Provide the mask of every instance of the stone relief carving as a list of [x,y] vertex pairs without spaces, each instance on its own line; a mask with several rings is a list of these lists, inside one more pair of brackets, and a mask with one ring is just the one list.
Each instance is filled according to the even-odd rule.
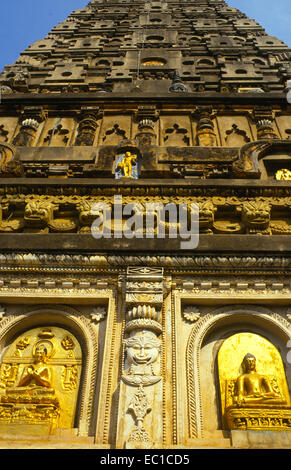
[[[101,196],[94,198],[90,198],[78,196],[73,197],[36,195],[29,195],[9,196],[2,199],[2,223],[0,227],[0,231],[20,231],[24,228],[26,232],[31,230],[35,231],[39,230],[55,232],[90,232],[92,223],[96,220],[98,213],[94,208],[97,203],[106,204],[112,208],[113,198],[108,196]],[[226,233],[239,234],[243,233],[250,234],[287,235],[290,231],[290,224],[291,218],[289,197],[264,197],[250,198],[222,197],[196,198],[192,197],[191,202],[199,204],[200,210],[199,226],[201,234]],[[171,199],[165,198],[149,197],[145,200],[141,198],[124,197],[122,201],[124,205],[128,203],[138,203],[145,212],[145,203],[150,202],[168,203]],[[178,197],[174,200],[178,203],[189,202],[187,198]],[[13,214],[17,214],[17,219]]]
[[99,109],[90,108],[86,108],[81,111],[79,118],[79,125],[75,142],[75,146],[93,146],[98,125]]
[[126,352],[126,356],[129,367],[124,373],[122,377],[124,381],[130,385],[135,385],[133,386],[141,385],[145,386],[154,384],[161,380],[161,376],[156,375],[154,365],[158,358],[161,347],[161,343],[154,332],[147,330],[141,330],[135,329],[129,338],[124,341]]
[[105,318],[107,314],[107,309],[104,307],[95,307],[90,315],[92,322],[97,323],[98,323],[105,319]]
[[165,145],[170,146],[177,146],[181,145],[186,146],[184,145],[189,146],[190,142],[190,139],[188,135],[188,130],[180,126],[180,125],[176,123],[170,128],[165,129],[164,142]]
[[239,129],[239,127],[235,124],[233,124],[231,129],[227,130],[226,133],[225,141],[227,146],[234,147],[241,147],[246,144],[244,143],[250,142],[250,138],[248,136],[246,131],[244,130]]
[[16,155],[16,149],[12,146],[7,144],[1,143],[0,146],[0,175],[6,177],[11,177],[22,176],[23,172],[22,165]]
[[197,322],[200,318],[201,314],[200,313],[199,308],[194,305],[189,305],[191,306],[184,306],[182,313],[183,318],[187,321],[191,323],[193,323]]
[[137,424],[131,433],[126,446],[127,448],[131,447],[131,443],[134,448],[138,448],[140,445],[144,448],[150,447],[152,443],[147,432],[143,426],[143,422],[145,417],[151,410],[147,396],[142,386],[139,386],[138,391],[133,395],[132,400],[129,406],[129,410],[133,413]]
[[245,225],[247,229],[248,233],[253,233],[270,234],[269,223],[270,225],[270,209],[271,211],[270,204],[265,200],[259,200],[255,201],[251,201],[243,203],[242,208],[242,220]]

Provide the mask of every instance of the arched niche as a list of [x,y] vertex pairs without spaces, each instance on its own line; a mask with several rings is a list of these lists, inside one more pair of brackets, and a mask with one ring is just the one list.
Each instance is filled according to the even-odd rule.
[[253,305],[235,305],[218,308],[201,318],[193,328],[188,341],[186,355],[188,394],[188,410],[189,438],[195,438],[207,435],[214,435],[218,431],[222,432],[223,428],[222,417],[220,389],[217,358],[219,350],[225,340],[235,334],[247,332],[259,335],[271,343],[279,351],[286,376],[288,389],[290,394],[291,372],[287,366],[288,342],[291,336],[290,324],[279,315],[266,308]]
[[56,428],[68,429],[75,427],[75,417],[82,370],[82,350],[77,338],[68,329],[50,325],[42,326],[27,330],[18,335],[7,347],[1,362],[0,375],[0,424],[35,424],[36,426],[46,424],[49,432]]
[[[240,408],[239,412],[241,412],[241,407],[250,407],[252,413],[257,410],[272,409],[277,413],[277,404],[285,406],[290,405],[290,399],[283,362],[279,351],[272,343],[263,336],[246,331],[234,334],[227,338],[220,347],[217,358],[221,405],[222,425],[225,430],[230,428],[227,418],[227,409],[234,408]],[[242,401],[238,407],[237,403],[240,398]],[[239,417],[240,426],[243,420]],[[257,424],[260,425],[260,418]],[[246,414],[242,411],[241,415]],[[272,416],[271,421],[275,420]],[[269,420],[267,417],[267,425]]]
[[[56,338],[61,338],[58,345],[59,351],[63,348],[60,342],[66,337],[71,338],[76,347],[75,361],[68,358],[67,364],[64,363],[64,357],[57,357],[55,352],[52,358],[47,361],[53,369],[58,362],[58,369],[52,372],[58,389],[62,387],[67,389],[61,400],[67,407],[65,396],[69,393],[68,388],[72,386],[68,382],[74,381],[73,376],[70,380],[70,371],[65,369],[65,365],[77,365],[78,379],[76,383],[75,393],[71,394],[71,403],[74,407],[74,411],[64,420],[59,423],[66,428],[72,427],[78,429],[78,434],[86,436],[94,433],[95,423],[93,419],[96,413],[96,385],[98,354],[98,338],[90,320],[76,309],[68,306],[37,306],[29,308],[22,314],[9,315],[0,324],[0,363],[8,362],[9,356],[15,354],[16,346],[19,341],[25,342],[25,338],[32,335],[30,342],[32,345],[34,337],[44,329],[51,329]],[[26,356],[24,363],[21,363],[14,383],[17,385],[23,366],[31,362],[31,357]],[[68,349],[66,354],[71,356],[72,350]],[[66,347],[70,347],[68,342]]]

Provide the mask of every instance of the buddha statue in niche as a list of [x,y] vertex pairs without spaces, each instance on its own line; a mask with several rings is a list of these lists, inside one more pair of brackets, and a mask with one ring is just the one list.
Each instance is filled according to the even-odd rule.
[[46,346],[42,344],[35,348],[34,355],[34,363],[25,368],[22,374],[21,378],[17,387],[35,386],[51,388],[51,371],[50,367],[46,364],[48,352]]
[[6,388],[6,394],[1,397],[1,403],[29,403],[33,404],[42,403],[51,404],[58,407],[59,405],[59,401],[52,384],[52,372],[51,367],[46,363],[50,355],[49,353],[48,346],[45,342],[38,342],[34,347],[32,355],[33,357],[33,362],[24,368],[19,381],[17,385],[12,388]]
[[243,360],[244,373],[238,377],[236,382],[237,394],[234,401],[240,406],[251,404],[272,403],[284,403],[280,395],[277,391],[274,391],[269,379],[269,378],[260,374],[256,370],[256,357],[248,352]]
[[275,431],[290,430],[290,425],[291,410],[288,386],[280,353],[273,344],[263,337],[249,332],[235,334],[227,339],[220,349],[218,358],[221,390],[221,401],[223,421],[223,428],[231,430],[246,430]]

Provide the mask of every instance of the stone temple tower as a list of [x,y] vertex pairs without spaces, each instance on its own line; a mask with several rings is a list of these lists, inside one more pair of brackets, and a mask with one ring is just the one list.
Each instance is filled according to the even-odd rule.
[[39,447],[79,447],[131,449],[219,447],[291,447],[291,183],[291,106],[286,99],[291,77],[291,51],[282,41],[267,34],[257,22],[221,0],[92,0],[86,8],[76,11],[24,51],[13,65],[7,65],[1,73],[0,134],[0,195],[0,447],[24,447],[36,442]]

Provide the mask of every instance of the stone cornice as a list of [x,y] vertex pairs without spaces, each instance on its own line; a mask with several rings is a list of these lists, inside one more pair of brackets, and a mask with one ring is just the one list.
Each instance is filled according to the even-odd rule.
[[97,270],[107,270],[113,273],[116,269],[119,273],[128,266],[139,266],[164,267],[166,271],[184,272],[191,271],[223,272],[224,271],[255,271],[266,272],[271,274],[280,272],[291,273],[291,255],[280,255],[276,254],[254,255],[206,254],[182,255],[167,255],[156,254],[152,255],[142,254],[136,254],[132,255],[124,254],[119,255],[98,253],[92,254],[70,254],[68,253],[54,254],[46,252],[39,253],[35,252],[26,252],[21,251],[17,252],[6,253],[2,251],[0,254],[0,269],[2,272],[7,271],[38,269],[44,271],[54,270],[57,271],[68,271],[77,269],[79,271],[88,270],[92,271]]

